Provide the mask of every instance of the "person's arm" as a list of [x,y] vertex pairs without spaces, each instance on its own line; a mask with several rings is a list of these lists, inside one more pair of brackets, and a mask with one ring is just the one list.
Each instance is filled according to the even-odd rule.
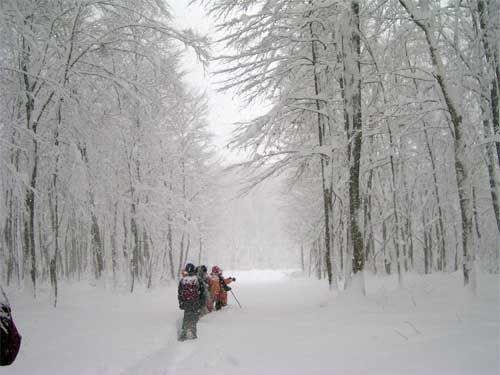
[[221,275],[219,275],[219,281],[220,287],[223,291],[224,290],[224,286],[227,285],[226,282],[225,278]]

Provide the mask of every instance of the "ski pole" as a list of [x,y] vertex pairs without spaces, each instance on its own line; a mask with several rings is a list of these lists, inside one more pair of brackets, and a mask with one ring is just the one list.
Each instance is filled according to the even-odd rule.
[[231,289],[230,291],[231,293],[235,299],[238,304],[241,309],[242,307],[240,303],[236,297],[233,291]]

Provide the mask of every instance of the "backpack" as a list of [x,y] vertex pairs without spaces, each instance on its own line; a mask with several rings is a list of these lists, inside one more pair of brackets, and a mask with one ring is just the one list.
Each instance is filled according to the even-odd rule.
[[199,287],[199,281],[197,276],[187,276],[181,279],[181,297],[183,302],[191,301],[195,301],[199,299],[200,294]]
[[21,337],[16,327],[12,318],[10,305],[4,302],[0,302],[0,366],[6,366],[13,363],[19,351],[21,342]]

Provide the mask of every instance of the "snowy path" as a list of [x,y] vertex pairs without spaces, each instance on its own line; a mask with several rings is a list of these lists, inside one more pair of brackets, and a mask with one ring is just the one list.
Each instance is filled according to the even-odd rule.
[[[199,340],[177,342],[175,330],[182,313],[177,307],[175,288],[160,288],[153,291],[115,295],[99,289],[72,290],[73,296],[55,310],[47,306],[45,301],[34,302],[24,296],[15,296],[16,320],[23,335],[23,347],[18,360],[9,370],[9,374],[167,375],[172,374],[259,374],[498,374],[500,370],[499,359],[499,306],[498,277],[488,278],[479,298],[472,300],[461,294],[458,281],[449,275],[409,280],[407,290],[386,292],[379,288],[379,292],[367,297],[349,293],[334,296],[328,292],[324,281],[293,279],[270,280],[270,275],[235,274],[238,280],[233,290],[244,307],[240,309],[230,295],[228,309],[203,317],[198,326]],[[267,282],[257,282],[261,276],[269,278]],[[375,278],[372,283],[386,283]]]
[[[234,300],[229,296],[230,305],[224,310],[207,315],[200,320],[198,327],[198,340],[172,344],[173,348],[158,352],[122,374],[186,374],[201,368],[205,374],[214,374],[222,369],[240,374],[253,373],[281,373],[284,369],[294,370],[299,363],[302,367],[302,372],[311,365],[309,358],[314,358],[314,348],[308,346],[311,336],[315,337],[321,334],[321,326],[314,323],[316,312],[311,306],[319,307],[326,290],[323,285],[308,296],[300,296],[300,292],[289,289],[290,285],[284,282],[275,282],[270,285],[262,284],[246,285],[242,283],[233,287],[238,299],[245,305],[240,309]],[[316,326],[318,332],[311,332],[312,326]],[[297,354],[303,352],[304,357],[298,359]],[[166,371],[160,368],[166,364]]]
[[[158,352],[122,375],[159,374],[187,374],[191,373],[216,374],[223,372],[235,374],[444,374],[497,374],[499,369],[498,302],[496,311],[483,311],[479,305],[464,309],[460,301],[450,302],[438,295],[439,305],[434,301],[426,301],[425,306],[418,308],[423,302],[417,292],[414,296],[407,293],[370,300],[360,296],[330,298],[324,282],[305,282],[301,280],[278,281],[267,284],[245,283],[243,279],[234,289],[244,306],[241,310],[230,297],[231,306],[225,310],[205,316],[199,323],[199,340],[190,342],[174,343],[171,349]],[[432,290],[424,289],[424,293],[432,295]]]

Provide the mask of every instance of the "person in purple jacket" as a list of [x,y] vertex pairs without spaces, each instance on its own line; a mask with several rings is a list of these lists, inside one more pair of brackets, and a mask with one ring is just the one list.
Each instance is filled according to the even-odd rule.
[[186,274],[179,282],[178,291],[179,308],[184,310],[184,314],[181,333],[178,340],[183,341],[187,339],[197,339],[197,327],[196,327],[202,302],[205,301],[203,282],[196,273],[196,268],[192,263],[188,263],[185,268]]

